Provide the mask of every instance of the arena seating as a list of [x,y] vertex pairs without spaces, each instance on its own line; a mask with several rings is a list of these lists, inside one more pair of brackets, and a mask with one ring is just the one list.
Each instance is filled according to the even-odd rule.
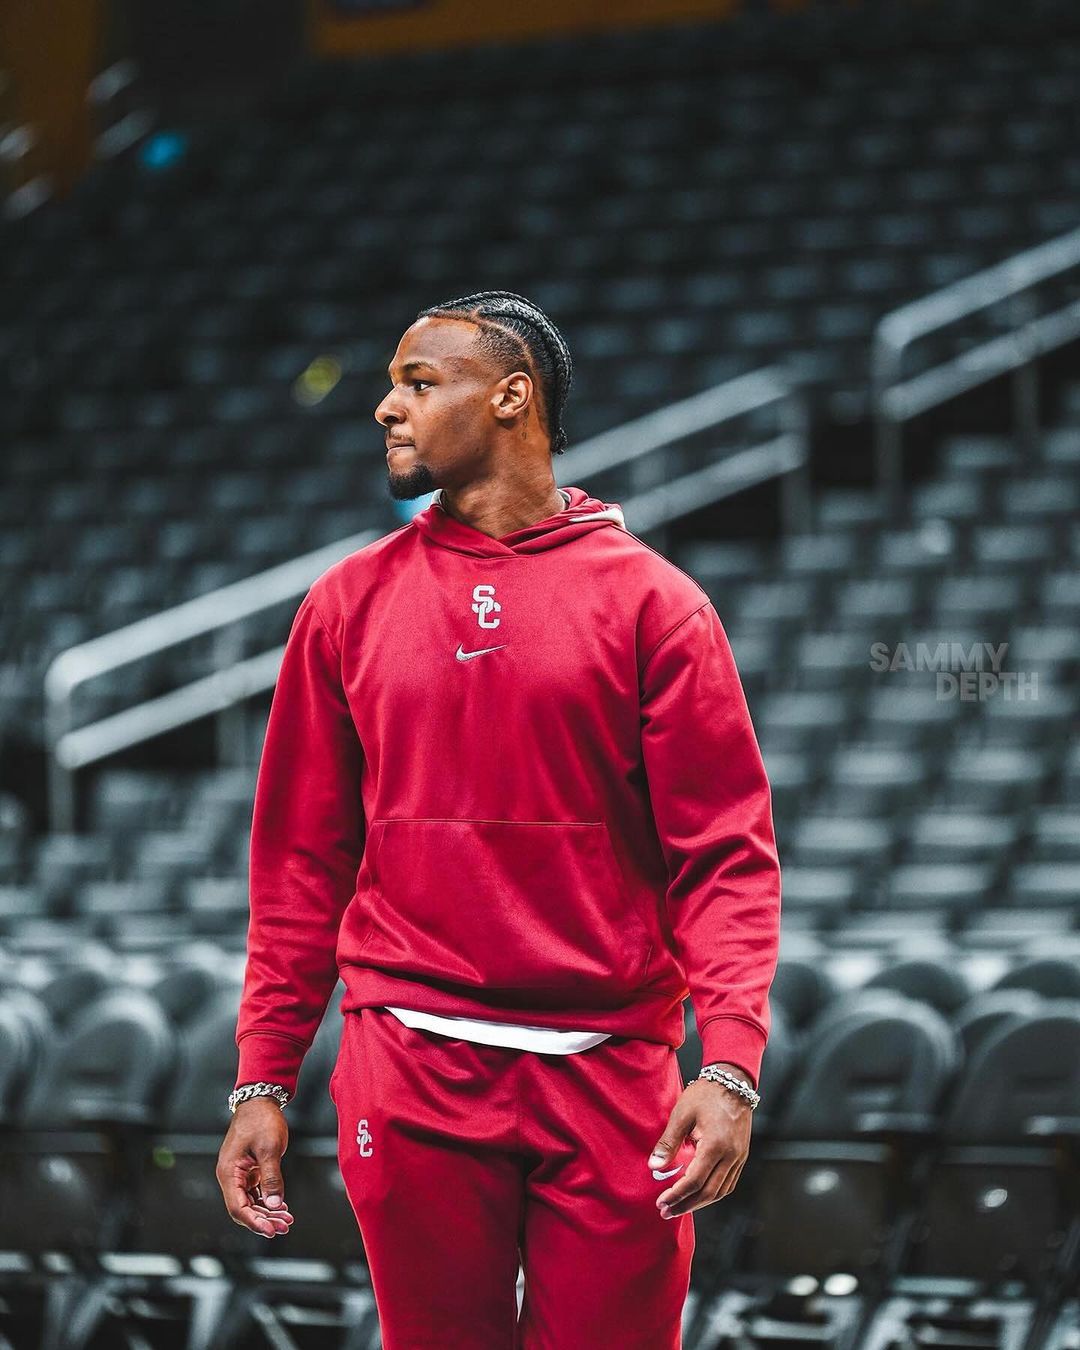
[[[689,25],[619,34],[316,66],[243,124],[192,126],[187,156],[158,169],[134,152],[89,173],[72,198],[0,228],[11,302],[0,317],[3,573],[19,603],[0,612],[0,716],[20,734],[40,725],[40,674],[56,650],[385,519],[378,435],[370,421],[397,336],[423,305],[510,279],[554,313],[576,353],[577,375],[568,427],[572,442],[742,372],[779,361],[808,389],[824,418],[849,421],[865,409],[868,343],[876,318],[901,303],[1075,226],[1080,216],[1080,154],[1074,124],[1080,21],[1067,0],[966,4],[876,0],[872,6],[818,5],[788,16],[749,13],[733,25]],[[321,399],[294,384],[324,354],[340,363],[343,378]],[[895,577],[891,592],[902,605],[906,579]]]
[[[556,313],[578,358],[572,440],[767,361],[787,363],[827,426],[842,427],[865,412],[868,339],[877,316],[896,304],[1078,223],[1080,212],[1075,116],[1080,34],[1047,39],[1047,4],[916,10],[877,6],[872,14],[748,16],[721,31],[698,26],[534,46],[512,69],[514,119],[501,47],[312,71],[247,126],[194,128],[189,159],[155,175],[135,157],[90,173],[76,196],[2,232],[19,303],[0,319],[8,397],[0,402],[0,576],[0,727],[40,740],[43,667],[64,646],[362,528],[391,528],[373,409],[397,332],[423,303],[510,279]],[[868,486],[821,486],[813,533],[686,542],[674,559],[706,587],[731,639],[769,772],[783,873],[783,943],[751,1159],[733,1196],[697,1215],[698,1250],[684,1324],[687,1350],[823,1345],[836,1350],[1063,1350],[1080,1345],[1080,408],[1080,383],[1047,390],[1047,424],[1032,454],[973,419],[934,431],[934,451],[892,520]],[[255,769],[120,762],[88,775],[85,831],[40,834],[19,781],[0,789],[0,1215],[0,1345],[324,1345],[377,1346],[377,1320],[358,1235],[339,1178],[327,1081],[337,1047],[339,984],[292,1103],[285,1179],[298,1219],[287,1241],[263,1244],[227,1220],[213,1173],[236,1059],[232,1037],[244,963],[247,847]],[[873,650],[932,648],[1007,643],[1004,670],[1038,680],[1037,696],[938,697],[934,671],[878,669]],[[296,380],[324,352],[340,357],[344,378],[320,402],[298,400]],[[695,1074],[701,1054],[690,1004],[682,1073]],[[404,79],[416,97],[388,104],[389,84]]]

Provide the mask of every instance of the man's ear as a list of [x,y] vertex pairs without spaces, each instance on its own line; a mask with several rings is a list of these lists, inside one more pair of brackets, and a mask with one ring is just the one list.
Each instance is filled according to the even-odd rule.
[[496,416],[503,420],[511,420],[519,416],[533,404],[533,383],[530,376],[525,372],[518,371],[506,376],[500,381],[493,398],[493,403]]

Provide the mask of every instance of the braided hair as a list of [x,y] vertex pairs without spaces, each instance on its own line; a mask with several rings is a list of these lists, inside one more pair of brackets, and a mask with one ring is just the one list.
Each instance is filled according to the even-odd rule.
[[563,411],[573,378],[573,365],[568,347],[562,335],[546,313],[525,297],[510,291],[490,290],[475,293],[435,305],[421,311],[416,318],[433,317],[464,319],[477,324],[481,331],[479,340],[497,360],[513,365],[523,364],[541,387],[552,452],[562,454],[568,442],[562,423]]

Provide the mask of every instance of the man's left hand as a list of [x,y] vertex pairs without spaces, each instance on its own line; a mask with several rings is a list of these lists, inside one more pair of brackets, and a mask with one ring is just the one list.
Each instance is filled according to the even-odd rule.
[[[734,1188],[748,1156],[751,1133],[752,1106],[735,1092],[718,1083],[700,1079],[686,1087],[672,1110],[666,1129],[648,1161],[650,1167],[659,1169],[674,1156],[687,1138],[693,1141],[695,1154],[685,1173],[657,1198],[657,1206],[663,1218],[675,1218],[726,1197]],[[733,1064],[720,1064],[725,1068],[752,1086],[751,1081],[744,1070]]]

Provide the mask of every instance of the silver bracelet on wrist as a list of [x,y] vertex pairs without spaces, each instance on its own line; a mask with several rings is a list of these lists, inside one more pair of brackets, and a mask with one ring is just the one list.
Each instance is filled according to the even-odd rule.
[[291,1094],[282,1086],[265,1082],[243,1084],[229,1094],[228,1103],[230,1112],[234,1113],[240,1103],[251,1098],[262,1096],[270,1096],[277,1100],[280,1107],[284,1108],[291,1098]]
[[740,1095],[748,1102],[752,1110],[756,1109],[760,1101],[760,1096],[750,1085],[727,1070],[714,1065],[707,1065],[702,1068],[698,1078],[692,1079],[686,1086],[691,1083],[706,1080],[719,1083]]

